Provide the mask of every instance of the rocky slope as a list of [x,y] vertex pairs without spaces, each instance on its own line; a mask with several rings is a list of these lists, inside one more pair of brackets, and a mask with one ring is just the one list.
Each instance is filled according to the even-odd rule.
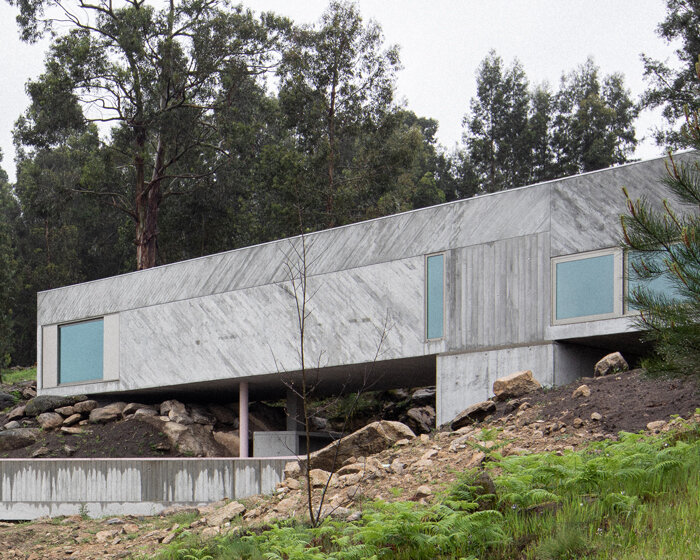
[[[572,385],[547,391],[538,388],[522,396],[495,401],[484,419],[466,421],[464,426],[454,429],[446,427],[431,434],[416,435],[405,425],[393,422],[377,422],[352,435],[336,469],[330,469],[324,451],[314,458],[309,476],[314,488],[314,504],[319,505],[320,494],[328,481],[323,508],[323,515],[349,519],[361,516],[363,499],[431,501],[465,469],[476,468],[489,461],[492,454],[522,454],[548,450],[560,454],[605,438],[616,438],[619,430],[662,432],[685,422],[700,423],[698,388],[692,380],[648,380],[633,371],[582,380]],[[286,477],[273,496],[259,496],[239,502],[212,504],[206,507],[164,512],[161,516],[142,518],[126,517],[101,520],[87,520],[78,516],[23,524],[0,524],[0,547],[2,558],[43,559],[73,558],[90,559],[127,558],[168,544],[184,531],[198,533],[205,537],[231,531],[243,531],[293,516],[304,518],[308,510],[304,489],[306,480],[304,466],[294,461],[287,465]]]

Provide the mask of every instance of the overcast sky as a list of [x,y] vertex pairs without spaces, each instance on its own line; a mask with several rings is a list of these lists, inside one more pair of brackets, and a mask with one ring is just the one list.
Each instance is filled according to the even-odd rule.
[[[547,81],[556,89],[562,72],[572,70],[592,55],[604,74],[622,72],[635,100],[645,88],[640,53],[672,61],[673,47],[659,39],[654,30],[665,14],[665,1],[659,0],[359,0],[362,16],[377,21],[383,28],[387,44],[400,45],[403,69],[398,74],[397,94],[407,107],[419,115],[436,119],[440,125],[438,136],[440,142],[449,149],[461,140],[461,121],[475,92],[475,72],[480,62],[493,47],[508,65],[515,56],[520,60],[532,84]],[[17,12],[4,1],[0,0],[0,68],[2,72],[0,114],[0,147],[4,154],[3,167],[14,180],[14,151],[11,133],[15,121],[28,104],[24,89],[25,82],[41,73],[46,44],[27,45],[20,42],[14,18]],[[328,4],[326,0],[250,0],[244,4],[256,11],[273,11],[288,16],[298,23],[315,23]],[[659,115],[646,113],[637,122],[638,138],[648,137],[650,129],[661,122]],[[662,152],[647,138],[638,149],[636,156],[642,158],[654,157]]]

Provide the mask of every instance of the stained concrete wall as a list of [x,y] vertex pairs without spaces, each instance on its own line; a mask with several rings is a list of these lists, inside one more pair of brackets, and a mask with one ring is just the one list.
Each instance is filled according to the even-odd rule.
[[[311,234],[306,237],[309,287],[313,295],[306,335],[308,363],[329,369],[372,362],[386,318],[387,336],[378,359],[384,362],[438,355],[437,382],[444,387],[441,420],[484,393],[491,377],[531,368],[546,384],[555,378],[554,342],[636,329],[625,317],[551,326],[551,277],[552,257],[618,246],[620,239],[619,214],[626,210],[621,187],[628,186],[633,197],[645,196],[655,204],[669,194],[660,182],[666,169],[661,158],[427,208]],[[42,326],[113,314],[119,317],[119,380],[55,387],[40,382],[40,392],[52,394],[93,394],[242,380],[255,384],[274,383],[281,371],[295,371],[299,366],[295,302],[287,273],[290,264],[297,265],[302,240],[292,238],[38,294],[38,324]],[[425,255],[438,252],[446,253],[445,338],[437,341],[425,341]],[[56,360],[53,352],[41,357],[43,346],[39,329],[39,375],[42,382],[43,360]],[[684,154],[678,160],[695,158],[695,154]]]
[[0,520],[26,520],[46,516],[75,515],[85,508],[91,517],[131,514],[138,515],[153,515],[172,505],[202,505],[226,498],[239,499],[258,494],[273,492],[276,484],[282,480],[284,465],[291,458],[259,459],[214,459],[188,458],[166,459],[147,458],[143,459],[38,459],[30,460],[0,459]]

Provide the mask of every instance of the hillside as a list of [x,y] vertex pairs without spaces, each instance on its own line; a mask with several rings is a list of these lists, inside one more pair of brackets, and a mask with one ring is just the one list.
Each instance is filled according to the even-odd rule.
[[[643,444],[626,438],[618,444],[620,430],[636,432],[641,429],[651,438],[666,438],[680,430],[685,436],[673,436],[669,441],[695,441],[700,430],[700,395],[694,382],[687,380],[649,380],[642,377],[639,370],[600,378],[582,380],[570,386],[549,390],[539,390],[519,399],[497,404],[496,412],[483,421],[453,431],[448,429],[398,441],[391,447],[371,457],[353,457],[345,461],[331,479],[324,512],[337,519],[357,520],[375,510],[375,502],[392,504],[400,510],[387,510],[393,519],[404,515],[411,519],[410,508],[441,508],[446,495],[464,483],[464,472],[470,469],[485,470],[500,486],[504,468],[499,461],[525,459],[533,453],[545,453],[546,460],[572,461],[579,449],[606,449],[605,455],[617,453],[612,445],[626,446]],[[0,526],[0,546],[3,558],[43,559],[74,558],[136,558],[164,547],[189,548],[188,555],[173,552],[168,558],[206,558],[209,553],[199,539],[222,546],[222,534],[252,531],[251,535],[261,534],[258,528],[289,519],[303,519],[307,510],[301,481],[290,464],[289,478],[279,485],[276,496],[260,496],[224,507],[223,503],[204,508],[175,511],[166,516],[91,520],[77,516],[23,524],[5,523]],[[560,515],[557,500],[549,499],[534,504],[547,514]],[[583,383],[591,390],[588,396],[571,396]],[[700,552],[696,534],[684,548]],[[691,478],[697,484],[700,473],[697,454]],[[138,420],[128,419],[113,423],[133,427]],[[319,477],[318,484],[325,483],[324,474],[312,471],[312,479]],[[689,513],[697,516],[700,509],[697,505]],[[527,547],[524,543],[520,548],[524,559]],[[201,547],[201,556],[191,552],[197,547]],[[315,488],[316,503],[321,488]],[[697,526],[698,518],[689,520]]]

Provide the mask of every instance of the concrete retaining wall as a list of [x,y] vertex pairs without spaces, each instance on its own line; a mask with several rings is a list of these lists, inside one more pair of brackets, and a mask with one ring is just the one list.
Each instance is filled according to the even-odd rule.
[[172,505],[202,505],[226,498],[238,499],[262,493],[271,493],[282,479],[284,464],[292,458],[218,459],[184,458],[163,459],[157,458],[138,459],[0,459],[0,520],[27,520],[45,516],[73,515],[86,511],[92,517],[129,514],[140,515],[153,515]]

